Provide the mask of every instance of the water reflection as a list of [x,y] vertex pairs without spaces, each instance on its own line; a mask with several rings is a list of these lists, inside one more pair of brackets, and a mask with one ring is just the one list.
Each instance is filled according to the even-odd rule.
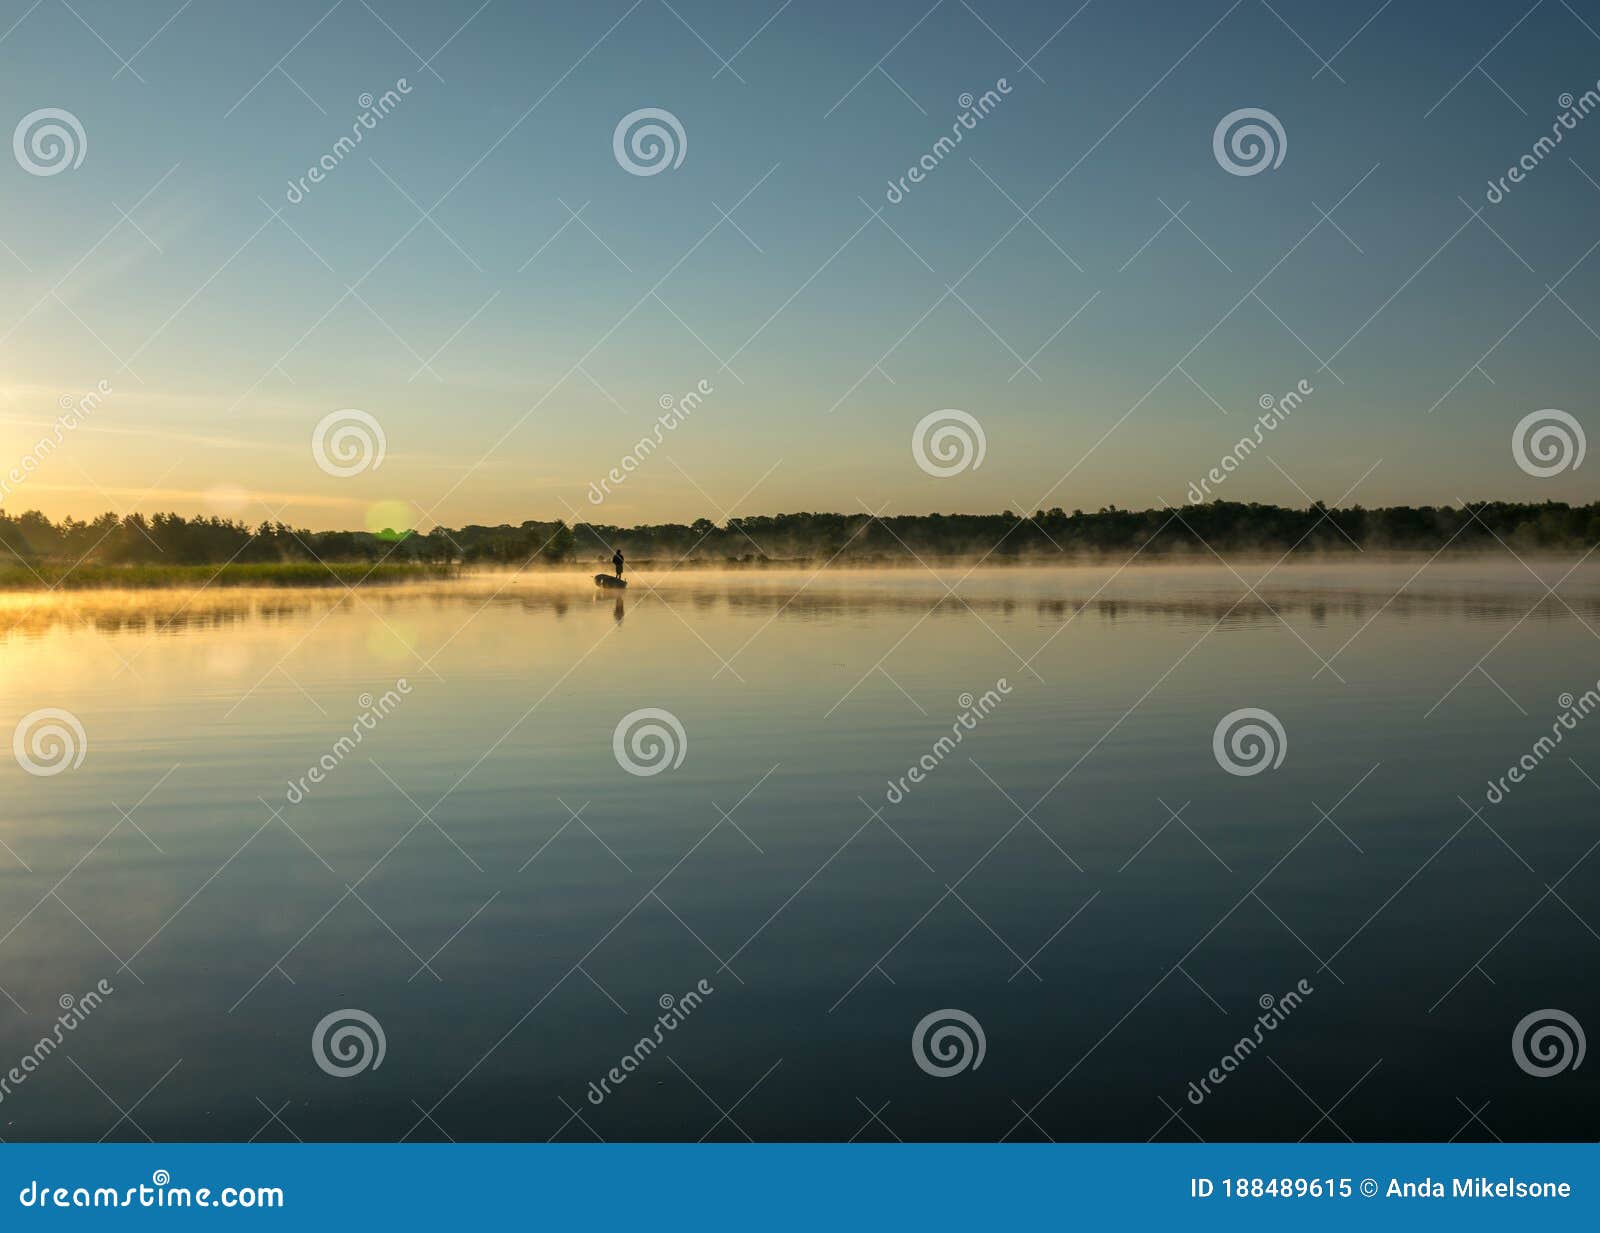
[[[1600,620],[1600,585],[1593,571],[1546,594],[1533,578],[1516,571],[1457,571],[1438,565],[1427,579],[1385,578],[1363,569],[1336,581],[1277,582],[1251,588],[1252,577],[1199,566],[1100,580],[1084,571],[1001,570],[943,579],[907,570],[783,576],[773,572],[684,572],[636,580],[634,602],[755,617],[825,620],[903,613],[958,619],[974,614],[1065,623],[1087,615],[1112,622],[1129,619],[1167,619],[1247,625],[1305,616],[1314,627],[1386,613],[1404,619],[1450,616],[1475,621],[1572,619]],[[0,640],[39,635],[55,628],[87,627],[107,634],[218,630],[243,621],[269,623],[361,607],[377,612],[419,606],[442,612],[509,606],[564,619],[587,589],[586,580],[545,573],[481,576],[457,582],[363,588],[356,592],[280,589],[97,591],[0,595]],[[618,592],[611,613],[620,625],[627,608]],[[590,608],[606,598],[596,590]]]
[[[1317,990],[1274,1037],[1272,1056],[1310,1093],[1339,1104],[1338,1125],[1356,1138],[1450,1138],[1466,1091],[1504,1139],[1592,1137],[1595,1107],[1568,1078],[1531,1083],[1505,1047],[1511,1025],[1543,1005],[1600,1024],[1600,992],[1585,978],[1600,901],[1591,774],[1600,775],[1600,718],[1581,724],[1500,804],[1483,794],[1600,672],[1597,571],[1566,578],[1556,598],[1518,566],[1408,562],[1279,568],[1193,568],[639,574],[624,598],[554,573],[358,591],[12,595],[0,600],[0,715],[68,710],[87,734],[83,765],[49,778],[0,764],[0,1070],[48,1033],[59,998],[109,980],[116,990],[72,1038],[72,1059],[124,1105],[148,1090],[138,1122],[155,1139],[247,1138],[261,1130],[267,1097],[301,1138],[585,1136],[574,1107],[606,1138],[698,1138],[717,1122],[708,1092],[757,1139],[850,1138],[868,1100],[904,1138],[1017,1138],[1018,1100],[1057,1138],[1133,1139],[1180,1132],[1172,1107],[1208,1139],[1298,1139],[1318,1112],[1261,1057],[1196,1109],[1184,1094],[1237,1041],[1263,996],[1307,981]],[[0,1102],[4,1139],[99,1138],[118,1112],[58,1055]],[[983,1069],[940,1081],[915,1066],[907,1041],[925,1014],[949,1006],[981,1021],[990,1045]],[[375,1016],[389,1038],[383,1068],[340,1081],[318,1068],[307,1045],[315,1023],[347,1006]],[[675,995],[704,979],[714,990],[663,1056],[596,1108],[585,1094]],[[1212,751],[1219,718],[1250,706],[1270,710],[1288,735],[1282,767],[1245,779],[1224,772]],[[628,772],[614,746],[623,717],[656,708],[682,725],[685,758],[656,776]],[[936,757],[971,702],[991,690],[1003,700]]]

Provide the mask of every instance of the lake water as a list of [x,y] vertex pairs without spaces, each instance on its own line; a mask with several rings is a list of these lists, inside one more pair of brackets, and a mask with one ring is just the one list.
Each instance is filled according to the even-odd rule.
[[[1594,1139],[1600,1127],[1600,1064],[1538,1076],[1518,1065],[1513,1037],[1526,1014],[1555,1009],[1600,1030],[1600,717],[1580,718],[1492,805],[1485,794],[1600,676],[1600,568],[1496,562],[1319,564],[1271,565],[797,573],[641,573],[621,601],[576,578],[497,576],[419,590],[9,597],[0,608],[0,736],[22,725],[22,754],[0,765],[0,1072],[32,1057],[0,1090],[0,1136],[17,1139],[889,1139]],[[383,1033],[382,1063],[342,1076],[319,1066],[312,1038],[325,1015],[367,1013]],[[1213,748],[1219,721],[1245,707],[1269,712],[1267,766],[1230,774]],[[939,1075],[918,1065],[913,1033],[932,1011],[983,1049],[981,1064]],[[618,724],[644,708],[670,713],[634,747]],[[1296,992],[1260,1034],[1262,1000]],[[922,1038],[932,1071],[955,1035]],[[353,1038],[323,1036],[330,1070]]]

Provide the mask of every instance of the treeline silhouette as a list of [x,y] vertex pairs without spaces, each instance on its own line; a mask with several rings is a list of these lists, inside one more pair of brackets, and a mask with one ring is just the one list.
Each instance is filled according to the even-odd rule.
[[257,527],[222,518],[106,513],[88,523],[68,517],[56,523],[34,510],[14,517],[0,511],[0,562],[83,562],[102,565],[340,562],[549,564],[607,559],[618,547],[634,562],[692,559],[707,563],[836,560],[842,563],[893,563],[921,557],[984,556],[996,561],[1140,552],[1148,555],[1379,550],[1481,550],[1505,545],[1517,551],[1586,549],[1600,541],[1600,504],[1481,502],[1452,507],[1329,508],[1317,502],[1305,509],[1216,501],[1207,504],[1131,511],[1109,506],[1092,513],[1054,508],[1023,518],[1013,513],[896,515],[796,513],[632,527],[551,521],[411,531],[312,531],[264,521]]

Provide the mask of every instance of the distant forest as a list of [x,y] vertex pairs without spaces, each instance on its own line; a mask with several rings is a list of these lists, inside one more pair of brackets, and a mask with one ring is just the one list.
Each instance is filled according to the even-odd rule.
[[1584,550],[1600,541],[1600,504],[1483,502],[1457,507],[1329,508],[1319,503],[1303,509],[1217,501],[1207,504],[1135,511],[1107,507],[1092,513],[1054,508],[1020,521],[1014,513],[897,515],[801,513],[735,518],[720,526],[709,520],[629,527],[549,521],[411,531],[311,531],[265,521],[258,526],[212,517],[107,513],[91,521],[51,521],[35,510],[13,517],[0,510],[0,564],[81,562],[102,565],[340,562],[510,564],[606,561],[617,547],[635,564],[688,559],[710,564],[800,561],[878,564],[969,555],[1009,561],[1141,552],[1146,556],[1295,551],[1301,553],[1365,550],[1470,551],[1508,546],[1517,551]]

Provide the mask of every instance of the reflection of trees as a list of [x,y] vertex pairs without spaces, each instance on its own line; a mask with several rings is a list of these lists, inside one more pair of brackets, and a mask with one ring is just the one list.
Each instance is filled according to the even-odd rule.
[[[1482,586],[1472,590],[1367,589],[1330,586],[1265,588],[1258,599],[1228,575],[1196,570],[1217,587],[1204,594],[1172,594],[1189,581],[1172,571],[1160,577],[1171,584],[1166,595],[1097,595],[1094,579],[1079,583],[1042,570],[1037,578],[1009,573],[1018,590],[1002,594],[980,573],[957,595],[945,594],[932,579],[894,571],[862,572],[810,582],[762,574],[678,575],[656,588],[641,584],[631,596],[634,609],[666,613],[666,606],[707,616],[719,611],[755,619],[830,621],[890,614],[958,620],[981,616],[1052,624],[1085,618],[1109,621],[1173,619],[1245,627],[1303,617],[1314,625],[1363,621],[1381,612],[1388,619],[1400,621],[1454,616],[1470,620],[1515,621],[1534,608],[1527,621],[1555,623],[1579,617],[1600,623],[1600,595],[1547,596],[1536,603],[1528,592]],[[214,592],[155,591],[81,592],[66,596],[13,595],[0,605],[0,642],[39,635],[55,628],[90,628],[107,634],[205,631],[249,623],[279,624],[331,609],[356,610],[357,597],[324,591]],[[467,614],[479,608],[517,608],[531,616],[608,615],[620,623],[627,610],[621,594],[608,609],[583,578],[570,589],[489,575],[463,583],[362,590],[358,606],[380,612],[422,604],[438,612]],[[1069,585],[1082,594],[1051,593],[1046,587]],[[574,603],[587,592],[594,603]]]

